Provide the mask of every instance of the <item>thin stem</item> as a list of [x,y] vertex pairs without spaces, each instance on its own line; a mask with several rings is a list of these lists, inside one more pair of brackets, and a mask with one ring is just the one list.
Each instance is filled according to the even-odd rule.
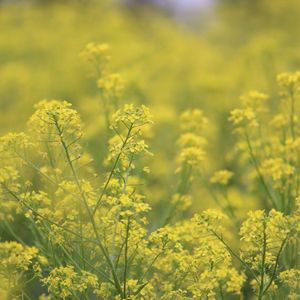
[[56,222],[51,220],[37,212],[37,211],[24,201],[17,196],[14,192],[10,190],[3,184],[2,185],[9,194],[15,198],[18,202],[22,203],[25,207],[31,211],[37,216],[43,219],[51,224],[56,226],[62,229],[67,232],[72,234],[78,237],[79,238],[91,243],[98,243],[95,241],[87,239],[73,231],[63,226]]
[[148,267],[142,275],[138,281],[138,283],[141,283],[145,277],[149,272],[153,266],[156,261],[163,252],[162,250],[161,252],[160,252],[157,254],[149,265]]
[[115,169],[118,163],[121,156],[123,150],[127,142],[130,137],[131,132],[133,128],[133,124],[131,123],[130,127],[129,127],[127,135],[122,145],[119,153],[117,156],[113,166],[107,180],[100,196],[98,200],[92,213],[94,216],[100,204],[105,193],[107,189],[111,179],[115,171]]
[[[176,194],[179,194],[179,196],[183,196],[186,195],[189,189],[189,183],[192,172],[192,167],[188,165],[189,166],[184,166],[184,168],[183,172],[181,172],[182,177],[178,185],[177,189]],[[171,221],[174,216],[174,212],[175,214],[178,204],[178,203],[174,202],[176,203],[171,203],[171,205],[169,206],[167,215],[162,225],[162,227],[164,227],[171,222]]]
[[25,245],[25,242],[18,236],[10,225],[7,221],[4,221],[4,224],[7,228],[9,232],[12,236],[12,237],[16,239],[16,241],[17,241],[23,245]]
[[84,193],[81,187],[79,179],[74,167],[69,153],[68,148],[63,138],[62,132],[60,128],[57,120],[55,114],[53,117],[60,139],[61,144],[64,150],[66,158],[71,170],[75,180],[75,182],[82,198],[85,207],[89,216],[90,220],[92,224],[93,230],[99,245],[100,249],[104,256],[111,270],[117,291],[122,295],[122,289],[116,272],[114,268],[114,266],[104,246],[101,241],[97,228],[93,213],[91,211]]
[[221,300],[224,300],[224,296],[222,286],[221,284],[219,285],[220,293]]
[[126,299],[127,291],[127,282],[128,264],[128,244],[130,229],[130,218],[128,218],[127,222],[126,231],[125,242],[124,255],[124,259],[125,265],[124,263],[123,281],[123,295],[124,299]]
[[[116,214],[115,220],[115,224],[114,229],[112,243],[112,249],[111,254],[112,252],[111,258],[112,256],[112,262],[114,259],[115,245],[117,230],[120,215],[120,211],[118,210]],[[125,176],[124,180],[124,184],[122,192],[124,195],[126,192],[127,185],[130,173],[132,164],[133,162],[134,154],[132,154],[130,158],[130,159],[127,170]]]
[[231,218],[234,219],[235,224],[237,225],[238,221],[233,208],[228,198],[227,193],[223,192],[222,191],[222,195],[225,200],[227,205],[225,208],[221,205],[220,200],[216,194],[214,190],[208,181],[203,175],[201,171],[198,172],[200,179],[211,196],[213,200],[220,208],[224,209],[225,213]]
[[234,252],[230,247],[223,239],[223,238],[214,231],[211,232],[217,237],[218,241],[219,240],[223,243],[226,248],[241,264],[250,272],[257,283],[259,283],[259,281],[255,274],[248,264],[239,257],[239,255]]
[[250,154],[250,156],[255,168],[261,182],[263,187],[265,190],[268,197],[271,201],[272,205],[276,208],[277,206],[268,187],[260,170],[256,157],[255,157],[253,149],[247,131],[245,133],[246,140]]
[[291,131],[291,135],[293,139],[293,142],[295,139],[295,126],[294,122],[295,106],[295,101],[294,92],[294,88],[293,84],[290,88],[290,94],[291,106],[290,117]]
[[288,234],[285,239],[283,241],[280,247],[279,251],[277,255],[275,264],[271,278],[269,282],[265,288],[264,289],[263,293],[267,292],[267,291],[271,285],[275,278],[276,273],[278,266],[280,257],[286,243],[288,238]]
[[264,284],[265,268],[266,250],[267,245],[266,238],[266,223],[264,219],[263,224],[263,240],[262,255],[262,259],[260,273],[260,280],[259,291],[258,300],[261,300],[263,297],[265,289],[264,288]]

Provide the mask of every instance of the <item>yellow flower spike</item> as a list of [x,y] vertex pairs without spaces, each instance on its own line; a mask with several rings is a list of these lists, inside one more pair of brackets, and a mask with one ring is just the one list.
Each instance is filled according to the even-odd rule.
[[118,123],[123,122],[129,126],[136,127],[137,127],[149,124],[153,124],[152,116],[148,107],[144,106],[145,105],[139,106],[135,106],[132,104],[125,104],[123,108],[119,110],[113,115],[112,120],[112,127],[114,126],[118,126]]
[[207,118],[206,118],[201,110],[195,109],[193,110],[188,110],[183,112],[180,117],[180,125],[182,133],[178,139],[177,143],[179,147],[179,152],[176,159],[178,167],[177,166],[176,172],[178,173],[184,170],[186,166],[197,169],[199,169],[206,157],[206,154],[204,148],[206,144],[206,137],[202,136],[202,132],[205,128],[208,122]]
[[203,111],[199,109],[194,109],[190,110],[187,110],[182,113],[180,117],[180,124],[182,131],[187,132],[193,132],[198,133],[203,131],[207,125],[208,124],[208,120],[204,115]]
[[65,299],[73,295],[78,292],[83,293],[90,287],[95,288],[93,289],[98,289],[99,284],[96,276],[86,271],[79,272],[79,273],[75,271],[73,266],[68,266],[64,267],[60,267],[52,269],[48,277],[43,279],[43,283],[47,285],[48,291],[57,297],[62,298],[60,299]]
[[84,60],[92,62],[100,63],[104,63],[110,60],[110,56],[109,54],[110,48],[109,44],[106,43],[98,44],[91,42],[86,45],[84,49],[80,54],[80,55]]
[[229,181],[233,176],[234,175],[233,172],[231,172],[227,170],[218,170],[220,171],[215,172],[211,178],[210,177],[210,182],[216,184],[227,185]]
[[298,300],[299,298],[300,275],[300,270],[296,269],[289,269],[285,271],[282,271],[279,275],[280,280],[284,285],[284,286],[288,288],[288,298],[286,299],[293,300]]
[[100,88],[103,93],[104,96],[108,98],[118,98],[122,95],[124,88],[124,81],[121,76],[120,74],[109,74],[100,78],[97,82],[98,87]]
[[292,88],[295,84],[299,83],[300,79],[300,72],[298,71],[293,73],[286,72],[282,73],[281,73],[277,75],[277,82],[279,86],[286,88]]
[[226,215],[219,210],[215,209],[208,209],[201,214],[195,216],[195,221],[199,224],[201,228],[200,229],[204,231],[208,232],[212,231],[218,233],[223,231],[224,230],[224,226],[223,222],[227,220],[228,218]]
[[36,110],[30,119],[28,123],[29,128],[37,133],[40,137],[45,139],[47,138],[54,143],[59,143],[61,137],[69,139],[76,139],[82,137],[82,123],[80,118],[76,110],[72,109],[72,104],[66,101],[50,100],[44,100],[35,105]]
[[22,290],[22,280],[27,278],[25,275],[27,271],[29,274],[33,271],[37,273],[35,275],[39,276],[40,265],[38,261],[40,257],[38,249],[36,247],[32,247],[24,246],[17,242],[0,242],[0,257],[1,261],[0,270],[0,277],[1,281],[0,286],[0,296],[2,292],[1,289],[5,288],[7,293],[9,293],[10,297],[17,297]]

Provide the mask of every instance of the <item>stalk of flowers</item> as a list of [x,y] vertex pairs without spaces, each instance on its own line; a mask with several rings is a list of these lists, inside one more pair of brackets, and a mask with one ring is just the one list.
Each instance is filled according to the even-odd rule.
[[[90,264],[87,259],[91,246],[95,243],[92,229],[88,219],[91,206],[95,200],[95,193],[91,185],[86,181],[79,178],[78,171],[81,167],[81,148],[78,142],[81,137],[81,123],[76,111],[70,108],[70,104],[66,102],[52,101],[42,101],[37,107],[36,111],[30,120],[29,125],[32,132],[37,131],[33,136],[39,146],[40,161],[44,165],[38,166],[27,157],[23,157],[24,162],[36,172],[36,177],[41,178],[31,186],[32,190],[13,190],[4,182],[5,190],[19,204],[28,220],[28,226],[41,250],[49,257],[50,267],[54,268],[62,263],[60,257],[67,263],[74,265],[78,268],[86,268],[85,263]],[[74,238],[81,239],[74,242]]]
[[[294,204],[293,199],[299,194],[299,140],[297,137],[298,128],[296,115],[297,111],[296,100],[298,96],[298,72],[293,73],[285,73],[278,75],[278,84],[281,90],[281,94],[283,98],[280,108],[280,112],[274,116],[268,116],[265,112],[267,111],[265,103],[268,97],[266,95],[257,93],[250,93],[242,109],[236,109],[231,112],[230,120],[233,124],[235,128],[235,132],[239,134],[239,142],[238,146],[246,156],[247,155],[256,172],[256,177],[265,193],[261,198],[265,207],[271,206],[286,213],[292,212]],[[264,201],[268,198],[268,202]]]
[[107,44],[102,44],[90,43],[85,46],[84,50],[80,54],[83,59],[91,63],[94,68],[96,72],[97,80],[97,86],[99,90],[102,108],[104,115],[107,133],[108,133],[112,117],[113,112],[118,108],[120,104],[120,100],[123,93],[124,87],[124,81],[122,77],[119,73],[115,73],[110,70],[110,65],[111,57],[109,53],[110,46]]
[[[150,122],[147,109],[143,107],[138,109],[130,105],[116,113],[112,126],[118,133],[111,144],[108,161],[112,168],[100,192],[92,182],[81,179],[81,158],[72,160],[81,150],[80,145],[75,145],[80,141],[81,133],[74,136],[73,118],[77,129],[78,117],[67,103],[55,101],[47,102],[43,101],[29,123],[33,130],[36,121],[43,120],[43,124],[37,123],[37,142],[41,146],[40,156],[46,158],[48,169],[43,166],[38,169],[29,160],[25,160],[45,181],[39,182],[47,191],[42,190],[40,185],[38,191],[15,191],[8,189],[21,206],[38,239],[38,245],[48,258],[49,266],[44,271],[42,282],[47,286],[50,294],[62,298],[98,295],[105,298],[118,297],[122,299],[137,295],[160,295],[165,297],[173,293],[196,297],[207,294],[211,297],[221,292],[215,292],[216,285],[211,286],[209,282],[212,278],[215,268],[208,277],[205,272],[209,265],[201,265],[202,257],[199,253],[199,262],[196,258],[202,246],[192,251],[182,247],[175,230],[167,227],[153,232],[148,239],[144,226],[146,221],[143,215],[150,207],[143,201],[143,197],[136,192],[136,188],[130,185],[130,178],[136,168],[134,158],[149,152],[144,142],[140,142],[141,128]],[[160,272],[163,277],[162,286],[156,292],[154,287],[160,277]],[[227,280],[225,291],[230,292],[237,289]],[[180,267],[176,272],[166,267],[175,263]],[[223,281],[234,273],[220,274]],[[194,281],[196,274],[202,274],[197,285]],[[191,270],[189,261],[197,261]],[[58,170],[58,166],[65,167],[64,172]],[[172,286],[176,290],[169,290],[168,286]],[[209,240],[203,240],[203,247]],[[67,130],[65,136],[61,129]],[[215,251],[213,245],[210,251]],[[199,290],[199,284],[204,287]],[[165,271],[160,270],[164,265]],[[195,239],[194,244],[200,242]],[[45,148],[49,151],[45,154]],[[180,270],[184,272],[184,278]]]
[[222,169],[213,173],[209,180],[209,184],[207,184],[208,189],[212,197],[218,206],[229,216],[236,222],[237,222],[237,216],[236,212],[237,208],[233,205],[231,200],[228,195],[227,188],[229,182],[234,175],[234,173],[226,169]]
[[[273,192],[269,190],[272,188],[268,186],[260,168],[260,164],[262,159],[261,156],[265,154],[263,147],[269,142],[263,139],[266,135],[262,133],[262,124],[265,118],[265,114],[267,110],[266,103],[269,96],[255,91],[253,91],[241,97],[242,104],[242,108],[232,110],[229,120],[234,125],[234,133],[238,134],[239,140],[236,148],[242,152],[242,160],[246,162],[250,161],[255,168],[258,178],[266,192],[269,201],[275,206]],[[263,203],[265,206],[265,200],[263,197]],[[249,171],[246,168],[245,172]]]
[[177,140],[178,152],[176,159],[177,168],[176,173],[178,181],[175,193],[173,196],[164,224],[166,224],[170,222],[176,212],[182,212],[188,209],[192,203],[192,199],[190,195],[191,185],[202,166],[202,164],[205,158],[205,152],[204,148],[207,142],[203,134],[205,128],[208,122],[202,111],[198,109],[191,109],[183,112],[180,117],[180,126],[181,134]]
[[136,278],[136,284],[131,287],[129,285],[132,281],[127,280],[129,266],[132,262],[129,263],[129,257],[134,256],[135,260],[141,260],[140,252],[146,245],[146,231],[144,226],[147,222],[144,214],[150,210],[149,205],[143,201],[145,197],[137,192],[138,186],[137,178],[144,167],[139,167],[138,160],[150,154],[148,147],[142,137],[144,127],[152,123],[151,117],[149,111],[145,106],[139,107],[135,107],[132,105],[126,105],[113,115],[111,127],[115,134],[109,142],[109,152],[106,163],[111,166],[108,176],[94,211],[95,215],[101,214],[104,209],[107,211],[102,222],[105,226],[105,234],[104,239],[108,249],[110,249],[110,256],[114,264],[124,272],[122,276],[123,285],[122,288],[123,297],[136,292],[143,283]]
[[208,181],[205,171],[205,165],[206,153],[205,148],[207,141],[204,132],[208,124],[208,120],[204,115],[202,111],[198,109],[184,111],[181,115],[180,120],[181,134],[177,142],[179,149],[177,157],[177,166],[176,173],[179,177],[177,190],[172,200],[172,208],[167,221],[167,223],[177,209],[180,212],[187,210],[192,203],[192,199],[189,194],[192,187],[192,183],[196,178],[200,178],[203,185],[208,191],[214,202],[228,214],[231,218],[236,219],[234,209],[228,197],[226,187],[233,174],[233,173],[227,170],[222,170],[216,171]]
[[[294,300],[295,300],[299,299],[300,279],[300,271],[297,269],[290,269],[280,273],[279,276],[280,281],[283,285],[288,290],[287,299]],[[287,295],[282,293],[280,296],[285,297]]]
[[[29,122],[30,132],[38,150],[37,154],[42,165],[37,166],[27,155],[21,162],[36,172],[37,181],[27,185],[25,189],[18,184],[19,176],[14,172],[3,171],[1,181],[4,193],[8,193],[28,220],[28,226],[34,235],[36,244],[49,260],[49,267],[45,270],[41,282],[47,286],[50,294],[64,299],[70,297],[89,297],[93,294],[110,298],[118,295],[122,299],[147,291],[145,280],[149,275],[157,258],[155,243],[147,241],[147,232],[144,226],[147,222],[143,215],[151,209],[130,179],[135,178],[134,172],[139,173],[138,158],[150,153],[146,144],[142,138],[143,127],[152,123],[148,108],[128,105],[115,113],[111,127],[117,135],[111,140],[107,162],[111,166],[111,170],[100,190],[94,182],[81,177],[90,174],[91,167],[87,166],[80,142],[82,135],[82,126],[79,116],[68,102],[52,101],[43,101],[36,106],[36,110]],[[147,247],[153,248],[148,259],[143,254],[147,251]],[[7,141],[4,137],[2,145]],[[135,265],[142,266],[136,269]]]
[[48,263],[47,259],[41,255],[36,247],[29,247],[13,241],[0,243],[0,255],[1,259],[0,274],[1,281],[0,282],[0,293],[1,299],[18,299],[27,297],[24,287],[31,281],[41,276],[42,267],[45,267]]
[[91,63],[96,70],[99,76],[104,73],[105,73],[108,67],[108,63],[109,63],[111,59],[111,55],[109,53],[110,49],[110,45],[106,43],[98,44],[93,42],[89,42],[85,47],[80,54],[81,57],[86,61]]
[[[185,244],[189,253],[187,263],[186,271],[187,273],[184,284],[187,291],[187,295],[191,294],[193,299],[230,299],[240,295],[243,284],[245,280],[245,276],[237,271],[233,266],[232,259],[225,246],[218,240],[209,234],[208,234],[203,222],[199,228],[199,219],[198,216],[192,219],[190,225],[196,233],[192,235],[193,240]],[[223,213],[217,213],[212,210],[204,211],[201,215],[206,221],[210,220],[215,225],[212,225],[215,230],[224,230],[226,217]],[[184,263],[186,255],[181,259]]]
[[[248,217],[242,224],[240,228],[241,246],[239,255],[224,238],[224,216],[221,212],[209,210],[196,217],[196,220],[200,226],[200,230],[208,233],[215,242],[223,246],[228,255],[236,259],[240,264],[251,283],[253,290],[258,299],[262,299],[267,296],[274,297],[279,293],[282,286],[280,279],[282,275],[281,270],[286,267],[284,263],[284,253],[287,249],[288,243],[299,239],[298,218],[297,210],[292,216],[286,216],[279,212],[273,209],[267,215],[263,210],[251,211],[248,213]],[[284,274],[290,274],[288,268]]]
[[[171,217],[175,210],[176,209],[181,212],[187,209],[191,205],[192,201],[189,193],[192,187],[192,183],[195,179],[195,177],[200,178],[202,183],[209,192],[214,202],[233,218],[235,218],[234,210],[226,193],[226,186],[233,175],[233,173],[227,170],[218,170],[208,181],[205,172],[205,168],[204,164],[206,156],[205,146],[208,143],[204,133],[208,123],[208,119],[204,115],[202,111],[198,109],[184,111],[181,115],[180,120],[181,134],[177,142],[179,149],[177,157],[177,166],[176,173],[178,174],[179,180],[177,190],[172,200],[173,204],[172,211],[170,214]],[[217,187],[221,193],[217,194]]]

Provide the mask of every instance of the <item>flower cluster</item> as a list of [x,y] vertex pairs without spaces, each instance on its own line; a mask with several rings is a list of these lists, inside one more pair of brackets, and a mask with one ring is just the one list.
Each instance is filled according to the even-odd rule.
[[[298,73],[279,76],[278,85],[286,91],[283,103],[291,102],[288,108],[277,114],[268,115],[267,95],[253,91],[241,97],[242,107],[232,111],[230,119],[238,133],[238,147],[245,161],[234,155],[222,158],[223,169],[216,162],[211,166],[206,163],[210,153],[205,150],[207,142],[205,134],[208,121],[200,109],[184,110],[179,119],[176,161],[171,163],[177,177],[168,178],[169,185],[154,205],[149,204],[160,178],[148,174],[150,169],[145,163],[150,157],[148,139],[153,122],[150,111],[145,105],[119,104],[124,86],[120,75],[110,72],[108,45],[88,44],[83,53],[84,58],[95,64],[99,77],[97,82],[103,101],[103,110],[107,127],[100,141],[101,149],[94,147],[95,140],[83,139],[83,125],[78,112],[66,101],[44,100],[37,104],[25,133],[10,133],[0,139],[1,166],[0,171],[0,223],[4,241],[0,243],[0,298],[7,299],[22,297],[31,289],[30,281],[46,294],[40,299],[112,299],[116,300],[135,299],[231,299],[256,296],[260,300],[267,298],[279,299],[286,297],[296,300],[299,287],[298,250],[300,234],[300,205],[299,146],[297,114],[297,85],[300,77]],[[192,217],[197,206],[208,207],[210,195],[216,208],[209,208]],[[85,151],[94,149],[95,163]],[[244,212],[252,205],[255,209],[238,215],[241,205]],[[205,170],[208,165],[208,172],[218,169],[212,176],[207,176]],[[149,175],[150,185],[144,186]],[[19,231],[18,222],[24,227]],[[234,170],[237,165],[241,170]]]
[[105,67],[105,64],[110,60],[110,56],[109,53],[110,47],[109,45],[105,43],[101,44],[97,44],[92,42],[86,45],[84,49],[80,54],[82,58],[94,64],[98,67]]
[[214,184],[216,184],[227,185],[229,181],[233,176],[233,173],[227,170],[220,170],[216,172],[215,172],[211,178],[210,177],[210,182]]
[[293,300],[297,300],[299,299],[300,279],[300,270],[293,269],[289,269],[280,273],[279,277],[282,283],[289,289],[288,298],[288,299]]
[[135,169],[135,161],[137,156],[142,156],[151,154],[148,149],[148,146],[142,137],[145,127],[153,123],[151,115],[148,108],[144,106],[136,107],[133,105],[125,105],[122,109],[118,110],[112,117],[111,129],[116,133],[109,141],[109,152],[108,161],[113,162],[117,161],[119,163],[119,167],[123,170],[127,168],[131,169]]
[[[78,114],[76,110],[73,109],[71,104],[66,101],[51,100],[51,101],[44,100],[35,105],[36,110],[30,119],[28,123],[29,128],[36,131],[42,141],[48,142],[59,143],[61,140],[61,138],[65,138],[67,142],[71,143],[75,140],[80,138],[82,134],[82,123]],[[68,143],[66,146],[70,146]]]
[[23,284],[25,279],[29,280],[37,276],[40,269],[40,264],[48,263],[45,257],[39,255],[39,250],[35,247],[28,247],[16,242],[0,242],[0,255],[1,259],[0,274],[0,293],[3,297],[3,299],[16,299],[22,294]]
[[124,87],[124,83],[122,77],[117,73],[113,73],[99,79],[97,83],[99,88],[102,90],[104,96],[111,99],[119,98],[122,94]]
[[[284,211],[286,213],[291,213],[293,206],[293,198],[297,196],[299,179],[298,171],[299,153],[299,139],[297,135],[299,131],[297,117],[297,107],[299,72],[292,73],[283,73],[278,75],[277,80],[278,86],[282,91],[283,99],[280,103],[276,103],[275,113],[269,116],[267,105],[272,106],[271,100],[267,103],[268,95],[251,92],[244,100],[243,108],[234,109],[231,113],[230,120],[239,134],[238,149],[241,155],[241,163],[248,168],[244,170],[250,173],[247,163],[250,162],[256,175],[251,175],[250,182],[254,179],[259,181],[269,203],[278,210]],[[276,113],[276,109],[281,110]]]
[[74,295],[82,295],[87,294],[87,289],[91,287],[95,293],[99,287],[97,276],[86,271],[82,271],[79,273],[75,271],[73,266],[67,266],[65,267],[60,267],[52,269],[48,277],[43,279],[43,283],[48,287],[48,291],[53,295],[62,299],[65,299],[70,297],[74,297]]
[[232,110],[230,115],[229,120],[235,127],[235,133],[243,133],[244,131],[248,132],[254,129],[259,126],[259,119],[261,114],[266,112],[266,108],[265,103],[268,98],[268,95],[256,91],[252,91],[246,94],[241,97],[242,107]]
[[204,129],[208,121],[201,110],[195,109],[183,112],[180,118],[180,121],[182,133],[178,140],[178,144],[180,149],[177,159],[178,163],[178,172],[182,170],[187,167],[190,168],[199,168],[205,158],[205,154],[204,147],[206,143],[206,139],[202,135]]
[[278,74],[277,79],[277,81],[280,87],[287,89],[291,92],[300,81],[300,72],[298,71],[291,73],[286,72]]

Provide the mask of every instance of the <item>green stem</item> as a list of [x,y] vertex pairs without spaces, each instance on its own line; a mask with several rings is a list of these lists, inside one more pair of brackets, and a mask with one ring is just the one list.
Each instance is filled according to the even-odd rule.
[[25,242],[18,236],[10,225],[7,221],[4,221],[4,224],[7,228],[9,232],[12,236],[12,237],[16,239],[16,241],[17,241],[23,245],[25,245]]
[[277,255],[275,264],[271,278],[269,282],[265,288],[264,289],[263,294],[267,292],[267,291],[271,285],[275,278],[276,273],[278,266],[280,257],[285,245],[288,238],[288,234],[285,239],[283,241],[280,247],[279,251]]
[[111,179],[115,171],[115,169],[118,163],[121,156],[122,152],[128,141],[128,140],[130,137],[131,132],[133,128],[133,124],[131,124],[128,130],[127,136],[126,136],[125,140],[124,140],[119,153],[117,156],[113,166],[107,180],[100,196],[97,202],[93,211],[93,214],[94,216],[100,204],[105,193],[107,189]]
[[91,243],[98,243],[95,241],[87,239],[73,231],[63,226],[56,222],[51,220],[37,212],[37,211],[24,201],[17,196],[14,192],[10,190],[3,184],[2,185],[4,189],[19,202],[23,204],[25,207],[31,211],[37,216],[45,220],[51,224],[56,226],[73,235],[78,237],[79,238]]
[[[112,257],[112,261],[114,260],[115,256],[115,244],[117,231],[120,214],[120,210],[118,210],[116,214],[115,221],[114,231],[113,233],[111,257]],[[125,194],[126,192],[127,185],[129,177],[131,170],[131,166],[133,162],[134,154],[132,154],[130,158],[130,159],[126,173],[124,180],[124,184],[122,193]]]
[[221,241],[229,252],[250,272],[257,283],[259,283],[259,281],[255,274],[248,264],[239,257],[239,255],[237,255],[223,239],[223,238],[214,231],[211,232],[217,237],[217,239]]
[[293,142],[295,139],[295,126],[294,122],[295,108],[295,101],[294,92],[294,88],[293,84],[290,88],[290,94],[291,106],[290,117],[291,131],[291,135],[293,139]]
[[260,300],[263,298],[265,290],[264,287],[265,266],[266,252],[267,243],[266,240],[266,223],[264,219],[263,224],[263,240],[262,255],[262,259],[260,273],[260,280],[259,291],[258,300]]
[[53,117],[60,139],[61,144],[64,150],[66,157],[68,163],[72,172],[74,179],[83,201],[85,207],[89,216],[90,220],[92,224],[93,230],[99,245],[100,249],[104,256],[107,262],[112,273],[113,278],[115,283],[115,286],[120,295],[122,295],[122,290],[116,271],[112,262],[104,246],[101,241],[97,228],[93,212],[91,211],[86,198],[84,192],[81,187],[79,179],[74,167],[69,153],[68,148],[63,138],[62,132],[60,128],[57,120],[55,114]]
[[124,254],[124,259],[125,265],[124,263],[123,281],[123,298],[126,299],[127,295],[127,282],[128,264],[128,243],[130,228],[130,219],[128,218],[126,229],[125,243]]
[[267,185],[261,172],[256,158],[249,138],[247,131],[245,132],[246,140],[250,154],[250,156],[255,168],[260,180],[263,187],[268,197],[271,201],[272,205],[276,208],[277,206]]

